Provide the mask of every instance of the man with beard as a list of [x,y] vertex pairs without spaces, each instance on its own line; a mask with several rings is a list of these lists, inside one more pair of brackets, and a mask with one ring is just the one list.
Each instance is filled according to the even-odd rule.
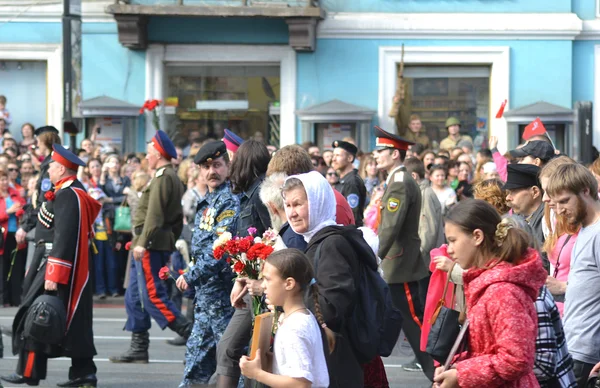
[[230,298],[234,276],[233,272],[225,260],[216,260],[213,255],[213,243],[222,234],[226,232],[234,234],[240,210],[240,203],[238,197],[232,193],[228,177],[230,161],[226,146],[223,141],[213,141],[204,145],[195,156],[194,162],[200,166],[200,173],[205,176],[209,192],[198,204],[192,240],[191,254],[193,259],[188,271],[177,279],[176,284],[180,290],[185,290],[189,287],[195,287],[196,298],[193,329],[187,344],[183,382],[179,385],[185,387],[207,384],[217,368],[215,353],[219,342],[234,312]]
[[360,228],[363,224],[363,216],[366,198],[366,187],[362,179],[353,165],[358,149],[354,144],[342,140],[331,143],[334,150],[331,165],[336,171],[341,178],[334,188],[340,192],[345,197],[353,212],[356,226]]
[[[44,229],[44,254],[35,258],[27,276],[33,278],[26,292],[13,324],[13,349],[19,356],[16,373],[1,378],[11,384],[25,384],[35,386],[46,377],[48,357],[70,356],[72,362],[67,382],[58,384],[59,387],[77,387],[82,386],[97,387],[96,368],[93,358],[96,354],[92,330],[93,314],[93,293],[89,279],[89,239],[93,233],[92,225],[101,208],[101,204],[91,198],[76,177],[78,167],[86,165],[79,158],[59,144],[54,144],[48,168],[49,178],[55,189],[46,193],[44,202],[39,211],[37,228]],[[66,312],[66,334],[59,346],[40,343],[24,335],[25,320],[29,309],[38,296],[46,292],[54,292],[64,304]]]
[[148,363],[149,331],[152,317],[163,330],[168,327],[182,337],[188,338],[193,324],[184,317],[168,295],[167,289],[159,277],[159,270],[169,262],[172,252],[176,250],[175,243],[181,234],[183,227],[183,214],[181,202],[184,188],[171,164],[171,160],[177,158],[176,149],[166,133],[159,129],[147,147],[147,159],[149,168],[156,171],[151,183],[143,190],[133,220],[134,236],[132,242],[133,258],[130,269],[130,280],[125,296],[125,304],[128,318],[124,329],[133,333],[130,348],[123,354],[108,358],[112,363]]
[[600,349],[597,345],[597,340],[600,336],[600,202],[598,198],[598,183],[590,171],[581,165],[573,163],[560,166],[548,179],[547,192],[556,207],[556,214],[565,217],[570,224],[582,226],[572,251],[568,284],[566,290],[563,324],[568,348],[574,360],[574,370],[579,388],[585,387],[590,371],[600,360]]
[[513,212],[523,217],[532,228],[534,236],[541,247],[545,240],[543,232],[544,204],[542,200],[543,194],[538,176],[540,171],[538,166],[530,164],[510,164],[508,167],[508,178],[503,188],[507,193],[506,199],[508,206],[512,208]]

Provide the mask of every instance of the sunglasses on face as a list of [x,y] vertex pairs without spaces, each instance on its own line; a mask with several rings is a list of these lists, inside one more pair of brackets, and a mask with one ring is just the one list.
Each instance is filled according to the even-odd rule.
[[11,172],[18,172],[18,169],[16,168],[8,168],[8,171]]
[[335,176],[338,174],[334,173],[327,173],[327,176]]

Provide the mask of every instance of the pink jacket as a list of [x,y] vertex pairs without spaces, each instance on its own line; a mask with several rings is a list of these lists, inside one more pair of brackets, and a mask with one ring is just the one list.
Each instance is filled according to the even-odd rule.
[[466,356],[455,364],[459,386],[463,388],[497,387],[512,388],[540,387],[533,372],[536,347],[537,327],[537,316],[534,304],[539,290],[545,282],[547,275],[543,267],[541,259],[537,251],[530,249],[518,264],[503,262],[490,269],[473,268],[465,272],[463,276],[467,306],[467,316],[470,322],[468,336],[469,350]]
[[[549,252],[548,257],[551,267],[550,275],[554,276],[555,271],[556,273],[556,279],[565,282],[568,280],[568,276],[570,269],[570,264],[572,251],[577,238],[578,234],[574,234],[565,245],[568,235],[566,234],[560,236],[551,252]],[[560,302],[555,302],[562,318],[564,309],[564,303]],[[554,270],[557,266],[558,261],[558,271]],[[560,258],[557,260],[559,254]]]
[[498,174],[499,174],[500,178],[503,182],[506,182],[507,178],[507,168],[508,162],[506,158],[498,151],[494,151],[492,155],[493,156],[493,160],[496,166]]

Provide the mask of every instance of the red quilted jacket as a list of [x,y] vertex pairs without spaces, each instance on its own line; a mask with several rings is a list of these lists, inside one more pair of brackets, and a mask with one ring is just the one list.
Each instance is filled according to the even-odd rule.
[[465,272],[463,276],[467,306],[467,315],[470,321],[469,332],[469,351],[465,358],[455,364],[460,387],[483,387],[490,388],[494,387],[519,388],[540,387],[533,372],[537,331],[537,317],[534,303],[540,288],[545,282],[547,275],[542,265],[541,259],[537,251],[530,249],[522,260],[517,265],[503,262],[488,270],[474,268]]

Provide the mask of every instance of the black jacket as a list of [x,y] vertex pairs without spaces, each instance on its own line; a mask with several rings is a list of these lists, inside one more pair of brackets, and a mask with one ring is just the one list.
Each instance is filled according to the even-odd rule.
[[[25,213],[22,218],[20,226],[26,233],[36,227],[38,211],[42,203],[46,201],[45,196],[46,191],[53,190],[54,186],[50,180],[48,172],[49,164],[52,156],[48,155],[41,164],[40,167],[39,179],[36,185],[35,200],[34,206],[28,206],[24,209]],[[36,236],[36,242],[48,236]]]
[[237,232],[236,234],[243,237],[248,236],[248,228],[253,227],[257,229],[255,236],[262,237],[262,235],[267,229],[271,227],[271,223],[270,216],[266,207],[261,200],[259,195],[260,187],[264,179],[264,175],[255,180],[248,190],[240,194],[240,212],[237,224]]
[[[330,226],[324,228],[313,236],[309,243],[305,253],[316,268],[315,275],[319,292],[319,301],[320,309],[327,327],[336,332],[336,345],[333,353],[329,354],[327,359],[330,378],[330,387],[360,387],[364,386],[362,369],[354,354],[345,328],[345,324],[352,314],[355,304],[359,274],[359,259],[347,240],[364,241],[361,231],[352,226]],[[314,314],[313,295],[307,295],[306,303]],[[319,246],[321,246],[317,264],[316,252]]]

